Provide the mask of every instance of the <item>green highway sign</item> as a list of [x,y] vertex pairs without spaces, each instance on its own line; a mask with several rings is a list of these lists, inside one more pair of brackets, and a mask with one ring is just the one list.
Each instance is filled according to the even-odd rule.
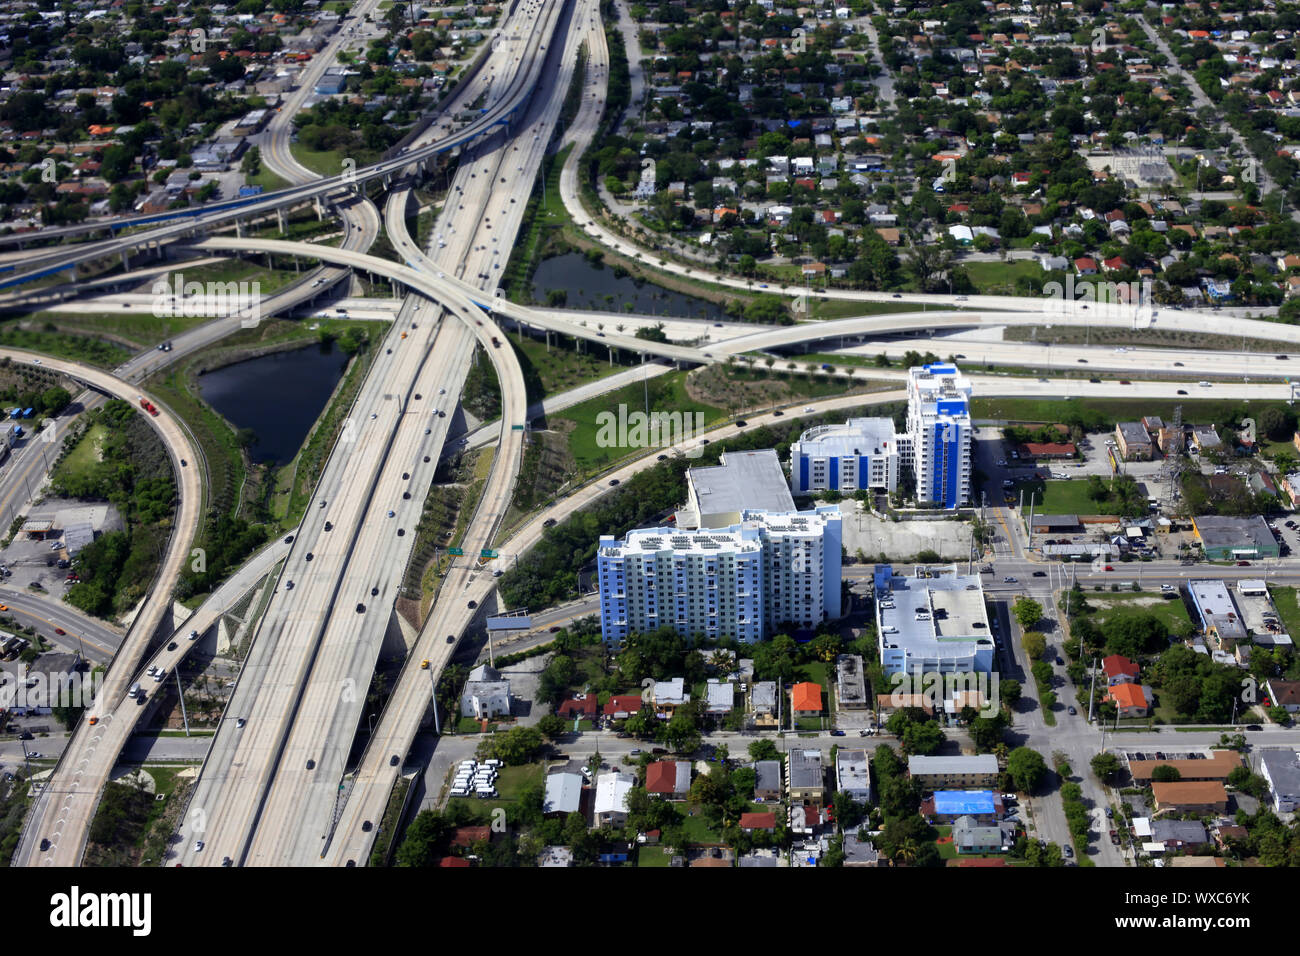
[[481,552],[481,557],[490,559],[498,557],[498,553],[496,551],[488,549],[483,549]]
[[464,556],[464,551],[460,548],[448,548],[448,554],[455,556]]
[[512,426],[512,430],[524,430],[525,426],[521,424],[517,424]]

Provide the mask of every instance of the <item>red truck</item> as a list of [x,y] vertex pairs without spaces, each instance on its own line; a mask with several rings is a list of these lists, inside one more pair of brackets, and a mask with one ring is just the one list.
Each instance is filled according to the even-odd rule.
[[159,415],[159,410],[149,401],[141,396],[139,401],[142,408],[155,417]]

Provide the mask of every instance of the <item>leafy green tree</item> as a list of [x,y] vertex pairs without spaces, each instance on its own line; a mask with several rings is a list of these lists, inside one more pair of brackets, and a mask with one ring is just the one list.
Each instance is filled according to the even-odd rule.
[[420,812],[407,830],[405,838],[396,853],[396,862],[399,867],[430,867],[436,865],[437,860],[445,854],[454,826],[443,814],[433,811],[425,810]]
[[774,742],[766,738],[752,742],[747,749],[751,760],[755,762],[766,760],[776,760],[781,757]]
[[1040,662],[1046,649],[1046,638],[1042,633],[1035,631],[1026,631],[1022,636],[1021,642],[1031,663]]
[[1030,631],[1043,617],[1043,606],[1038,602],[1030,598],[1019,597],[1013,606],[1012,611],[1018,622],[1023,630]]
[[910,723],[903,734],[903,748],[906,753],[913,755],[931,755],[938,751],[944,743],[945,737],[937,722],[931,721],[926,721],[915,723]]
[[1041,754],[1029,747],[1017,747],[1008,755],[1007,772],[1018,790],[1027,793],[1032,793],[1041,783],[1047,772],[1047,766]]
[[554,714],[547,714],[538,720],[536,727],[544,736],[553,741],[558,739],[566,733],[568,725],[564,719]]
[[1176,782],[1182,779],[1180,771],[1174,766],[1167,764],[1159,764],[1152,770],[1151,779],[1154,782]]
[[1000,711],[995,717],[978,717],[970,723],[970,735],[978,753],[991,753],[1002,740],[1005,723],[1004,713]]
[[1111,783],[1117,779],[1122,770],[1122,765],[1117,756],[1108,751],[1096,754],[1090,761],[1090,766],[1095,776],[1104,783]]
[[1022,693],[1022,688],[1020,682],[1014,679],[1007,678],[1000,681],[998,687],[1001,700],[1003,704],[1010,708],[1014,708],[1015,704],[1020,700]]

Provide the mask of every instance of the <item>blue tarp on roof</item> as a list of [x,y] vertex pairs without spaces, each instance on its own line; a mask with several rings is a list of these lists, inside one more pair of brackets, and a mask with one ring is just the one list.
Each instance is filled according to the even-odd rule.
[[994,797],[992,791],[935,791],[934,796],[935,813],[946,815],[986,815],[995,813]]

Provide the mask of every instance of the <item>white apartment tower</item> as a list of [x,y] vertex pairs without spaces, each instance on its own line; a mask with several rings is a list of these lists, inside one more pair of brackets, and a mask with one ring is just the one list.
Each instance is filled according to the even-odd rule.
[[669,625],[688,636],[713,640],[727,635],[746,642],[761,640],[782,623],[809,628],[840,614],[841,533],[839,509],[829,506],[806,512],[741,511],[741,523],[725,528],[684,531],[672,528],[637,529],[621,540],[602,535],[597,554],[602,630],[606,642],[619,643],[630,634]]

